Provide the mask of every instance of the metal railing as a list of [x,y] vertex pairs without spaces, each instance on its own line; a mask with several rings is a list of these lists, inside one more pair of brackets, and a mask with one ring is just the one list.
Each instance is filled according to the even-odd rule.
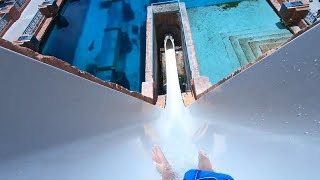
[[[188,46],[189,46],[188,43],[185,30],[184,20],[183,15],[181,11],[181,5],[179,1],[179,9],[180,19],[182,27],[183,39],[182,43],[184,44],[186,52],[186,63],[185,68],[188,68],[187,76],[190,72],[191,76],[192,77],[188,77],[189,79],[193,78],[192,75],[190,64],[190,54]],[[190,87],[187,88],[190,90]],[[188,85],[189,87],[189,84]]]
[[44,16],[39,10],[37,12],[27,27],[23,33],[24,34],[30,34],[30,35],[34,33],[38,27],[38,25],[39,25],[41,21]]
[[5,2],[5,6],[11,5],[15,6],[18,10],[20,10],[27,0],[11,0],[13,1],[9,1]]
[[0,16],[0,33],[4,30],[9,23],[10,21],[7,17],[6,13],[5,16],[4,14],[1,18]]
[[26,0],[16,0],[14,4],[14,5],[19,11],[21,9],[24,4],[25,4]]
[[311,14],[310,10],[304,19],[308,25],[310,25],[317,21],[317,17],[312,13]]
[[[11,20],[11,18],[6,14],[4,14],[4,15],[0,17],[0,33],[4,30]],[[14,0],[16,1],[12,1],[6,2],[6,6],[2,8],[6,8],[7,5],[13,5],[19,10],[21,9],[24,4],[25,4],[26,0]]]

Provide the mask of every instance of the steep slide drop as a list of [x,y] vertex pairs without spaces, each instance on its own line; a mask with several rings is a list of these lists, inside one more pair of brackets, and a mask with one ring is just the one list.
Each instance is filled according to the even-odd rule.
[[166,109],[178,110],[176,109],[179,108],[183,108],[184,106],[182,101],[181,92],[179,84],[179,81],[177,69],[176,60],[174,40],[172,36],[171,35],[167,35],[164,40],[165,51],[166,63],[166,67],[167,87],[167,94]]
[[[170,163],[174,167],[175,175],[182,178],[184,173],[192,167],[196,167],[195,163],[196,161],[198,149],[195,143],[196,140],[201,137],[206,129],[206,125],[195,123],[188,109],[184,105],[181,94],[176,60],[176,56],[174,40],[171,35],[166,35],[164,41],[166,68],[167,91],[165,111],[163,113],[161,117],[150,125],[158,135],[158,139],[153,142],[160,145]],[[198,128],[202,126],[202,128]]]

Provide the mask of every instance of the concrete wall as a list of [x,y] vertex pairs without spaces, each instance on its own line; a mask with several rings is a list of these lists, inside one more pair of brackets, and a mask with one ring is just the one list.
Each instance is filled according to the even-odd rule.
[[1,59],[0,62],[0,125],[0,160],[49,148],[53,146],[87,138],[126,127],[157,118],[160,108],[114,90],[95,83],[61,70],[2,48],[0,48]]
[[189,107],[193,117],[197,117],[198,121],[208,121],[209,125],[207,136],[212,137],[207,141],[212,141],[213,145],[207,147],[216,164],[219,169],[232,174],[235,179],[257,179],[261,180],[278,179],[312,179],[318,177],[318,163],[320,159],[320,96],[319,92],[320,86],[320,54],[317,45],[320,34],[320,27],[319,25],[290,42],[280,49],[216,88],[201,98]]
[[156,44],[157,42],[159,48],[158,51],[160,48],[164,48],[164,39],[166,35],[166,34],[171,33],[173,36],[175,40],[176,46],[181,46],[182,42],[181,35],[181,24],[179,14],[178,12],[169,12],[167,13],[163,13],[155,14],[154,17],[154,26],[156,30]]

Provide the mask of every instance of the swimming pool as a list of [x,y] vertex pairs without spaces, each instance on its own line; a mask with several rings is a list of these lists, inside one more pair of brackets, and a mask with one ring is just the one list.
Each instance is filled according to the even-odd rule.
[[253,61],[258,57],[267,51],[285,42],[292,34],[280,23],[280,19],[267,2],[266,0],[252,0],[248,1],[243,1],[239,3],[234,3],[227,5],[219,5],[191,8],[187,9],[194,43],[200,71],[200,75],[208,76],[212,84],[214,84],[226,77],[236,70],[248,63]]
[[[146,24],[146,8],[152,3],[164,1],[165,0],[138,0],[134,1],[124,0],[67,0],[60,13],[61,15],[56,21],[55,25],[50,32],[40,48],[42,54],[55,56],[82,70],[86,71],[103,80],[109,82],[114,82],[123,86],[133,91],[141,92],[141,84],[144,80],[145,60]],[[215,4],[232,1],[230,0],[221,0],[217,1],[209,0],[184,0],[188,9],[188,13],[193,37],[200,68],[200,73],[209,77],[212,83],[217,82],[237,69],[241,66],[236,56],[243,60],[245,55],[239,55],[232,51],[235,43],[241,48],[238,42],[243,37],[247,38],[252,36],[243,36],[247,33],[258,34],[269,36],[269,32],[276,33],[279,31],[287,37],[289,32],[280,25],[278,16],[276,15],[266,1],[261,0],[255,1],[243,1],[235,8],[225,8],[221,6],[211,6]],[[247,40],[253,46],[259,49],[261,43]],[[232,35],[234,42],[225,43]],[[269,40],[262,37],[263,42]]]
[[[40,49],[42,54],[55,56],[82,70],[86,71],[103,80],[117,83],[133,91],[141,91],[141,82],[144,81],[145,43],[146,8],[152,3],[164,1],[165,0],[137,0],[133,1],[125,0],[117,0],[113,1],[105,0],[67,0],[54,27],[52,29]],[[228,2],[231,0],[221,0],[217,1],[209,0],[201,0],[197,1],[191,0],[185,0],[187,7],[195,7],[223,2]],[[67,20],[68,23],[63,24],[63,20]]]
[[141,82],[144,78],[145,42],[145,29],[146,13],[145,9],[150,2],[145,2],[145,0],[138,0],[134,2],[118,1],[84,0],[78,0],[76,1],[68,0],[63,8],[61,14],[69,23],[66,27],[59,27],[59,22],[56,23],[41,50],[43,54],[55,56],[70,63],[80,69],[88,72],[105,81],[111,81],[119,84],[133,91],[140,91]]

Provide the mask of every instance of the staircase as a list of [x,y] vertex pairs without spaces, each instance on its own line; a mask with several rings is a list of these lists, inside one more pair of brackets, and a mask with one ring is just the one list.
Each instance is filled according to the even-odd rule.
[[222,38],[229,56],[229,58],[234,59],[238,59],[240,65],[243,66],[247,64],[256,60],[260,56],[270,50],[276,48],[280,46],[288,39],[293,35],[289,31],[285,29],[275,30],[267,30],[261,31],[257,33],[256,29],[253,30],[249,29],[249,30],[233,32],[222,33],[220,34]]

